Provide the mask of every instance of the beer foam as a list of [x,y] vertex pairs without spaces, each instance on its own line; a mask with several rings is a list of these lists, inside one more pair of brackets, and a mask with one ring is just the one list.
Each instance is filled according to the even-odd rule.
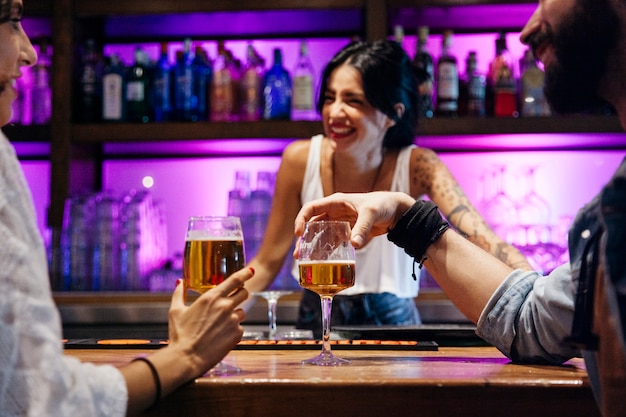
[[306,260],[302,261],[298,260],[298,264],[301,265],[317,265],[322,264],[343,265],[355,265],[355,260]]
[[237,235],[214,235],[209,232],[200,230],[193,230],[187,232],[186,241],[243,241],[242,237]]

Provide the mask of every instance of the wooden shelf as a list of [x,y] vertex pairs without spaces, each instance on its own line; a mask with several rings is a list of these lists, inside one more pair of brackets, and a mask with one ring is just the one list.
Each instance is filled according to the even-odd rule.
[[50,142],[50,125],[25,125],[27,126],[10,124],[3,127],[2,130],[9,139],[14,142]]
[[72,129],[73,141],[77,143],[124,142],[146,142],[182,140],[227,139],[250,138],[308,138],[322,131],[322,122],[269,121],[232,123],[224,122],[206,122],[188,123],[180,122],[133,124],[129,123],[111,124],[75,124]]
[[76,15],[80,17],[116,15],[140,15],[199,12],[234,11],[313,9],[361,8],[365,6],[368,0],[274,0],[269,2],[254,0],[217,0],[209,1],[187,0],[179,0],[174,2],[169,0],[151,0],[148,8],[144,2],[121,0],[111,0],[105,1],[93,0],[76,1],[74,7]]
[[[73,142],[80,143],[123,142],[144,142],[189,140],[255,138],[282,139],[298,139],[307,138],[322,132],[322,121],[260,121],[231,123],[225,122],[207,122],[189,123],[179,122],[134,124],[130,123],[110,124],[76,124],[72,126]],[[613,116],[584,116],[556,117],[538,118],[436,118],[420,121],[417,137],[431,136],[550,133],[622,133],[618,118]]]
[[25,12],[28,17],[48,17],[52,16],[53,10],[53,6],[54,0],[38,0],[34,1],[30,0],[25,6]]

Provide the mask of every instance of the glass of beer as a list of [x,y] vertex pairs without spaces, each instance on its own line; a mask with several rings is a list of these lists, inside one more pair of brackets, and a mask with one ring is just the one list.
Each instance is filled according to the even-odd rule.
[[320,295],[321,301],[323,339],[322,344],[322,352],[316,357],[302,361],[303,364],[309,364],[325,366],[347,365],[350,361],[334,356],[331,351],[330,344],[330,323],[332,302],[334,295],[345,289],[353,286],[355,281],[355,251],[350,242],[350,235],[351,231],[349,223],[344,221],[314,221],[307,223],[298,244],[298,254],[299,282],[302,287]]
[[[184,286],[185,294],[190,290],[196,293],[201,294],[211,289],[245,266],[243,236],[240,218],[231,216],[195,216],[189,218],[184,252],[183,269]],[[210,370],[208,374],[217,375],[222,375],[240,372],[239,368],[221,362]]]

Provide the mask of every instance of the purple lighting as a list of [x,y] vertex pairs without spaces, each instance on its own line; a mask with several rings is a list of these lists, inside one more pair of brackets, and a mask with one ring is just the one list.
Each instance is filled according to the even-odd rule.
[[108,143],[103,146],[106,154],[112,157],[116,155],[143,155],[147,156],[152,155],[156,157],[165,155],[170,156],[241,156],[245,155],[252,156],[277,156],[281,154],[284,149],[292,140],[290,139],[230,139],[203,141],[167,142],[159,142],[151,143],[149,147],[144,143]]
[[122,16],[109,18],[105,24],[105,33],[107,37],[138,38],[157,35],[163,38],[182,38],[186,37],[201,38],[239,39],[249,37],[260,38],[282,34],[287,34],[291,37],[298,34],[316,33],[316,35],[337,33],[360,34],[363,26],[360,10],[354,9],[335,9],[331,10],[308,10],[304,11],[290,10],[245,12],[243,11],[140,16]]

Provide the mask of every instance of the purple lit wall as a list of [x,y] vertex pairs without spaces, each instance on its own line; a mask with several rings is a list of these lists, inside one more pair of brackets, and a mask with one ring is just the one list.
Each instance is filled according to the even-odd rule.
[[[556,224],[561,220],[571,218],[583,204],[592,198],[609,178],[624,156],[622,151],[530,151],[518,152],[440,153],[441,157],[450,168],[470,198],[477,204],[480,197],[479,177],[491,168],[503,164],[507,166],[506,189],[514,199],[518,199],[521,188],[519,184],[521,169],[531,163],[537,167],[535,175],[536,192],[550,203],[551,211],[551,223]],[[156,198],[163,200],[167,210],[170,255],[182,249],[187,217],[196,214],[225,214],[227,207],[227,193],[233,186],[235,170],[249,170],[254,176],[259,170],[277,171],[280,161],[280,157],[265,157],[233,158],[223,158],[128,161],[109,161],[105,163],[104,174],[106,188],[119,192],[140,187],[145,176],[150,176],[155,180],[151,191]],[[256,187],[253,179],[252,188]]]
[[46,223],[46,216],[47,210],[50,200],[50,163],[46,161],[22,161],[21,165],[32,194],[34,202],[37,219],[37,223],[46,243],[49,235]]
[[183,251],[185,233],[188,217],[194,215],[226,215],[228,192],[234,186],[235,170],[248,170],[251,175],[251,188],[256,189],[256,175],[258,171],[277,171],[280,161],[280,157],[251,157],[245,158],[229,157],[227,158],[179,159],[131,161],[107,161],[104,165],[104,176],[105,188],[118,192],[142,188],[143,179],[147,176],[153,177],[154,184],[150,191],[155,199],[163,201],[167,212],[168,242],[169,254]]

